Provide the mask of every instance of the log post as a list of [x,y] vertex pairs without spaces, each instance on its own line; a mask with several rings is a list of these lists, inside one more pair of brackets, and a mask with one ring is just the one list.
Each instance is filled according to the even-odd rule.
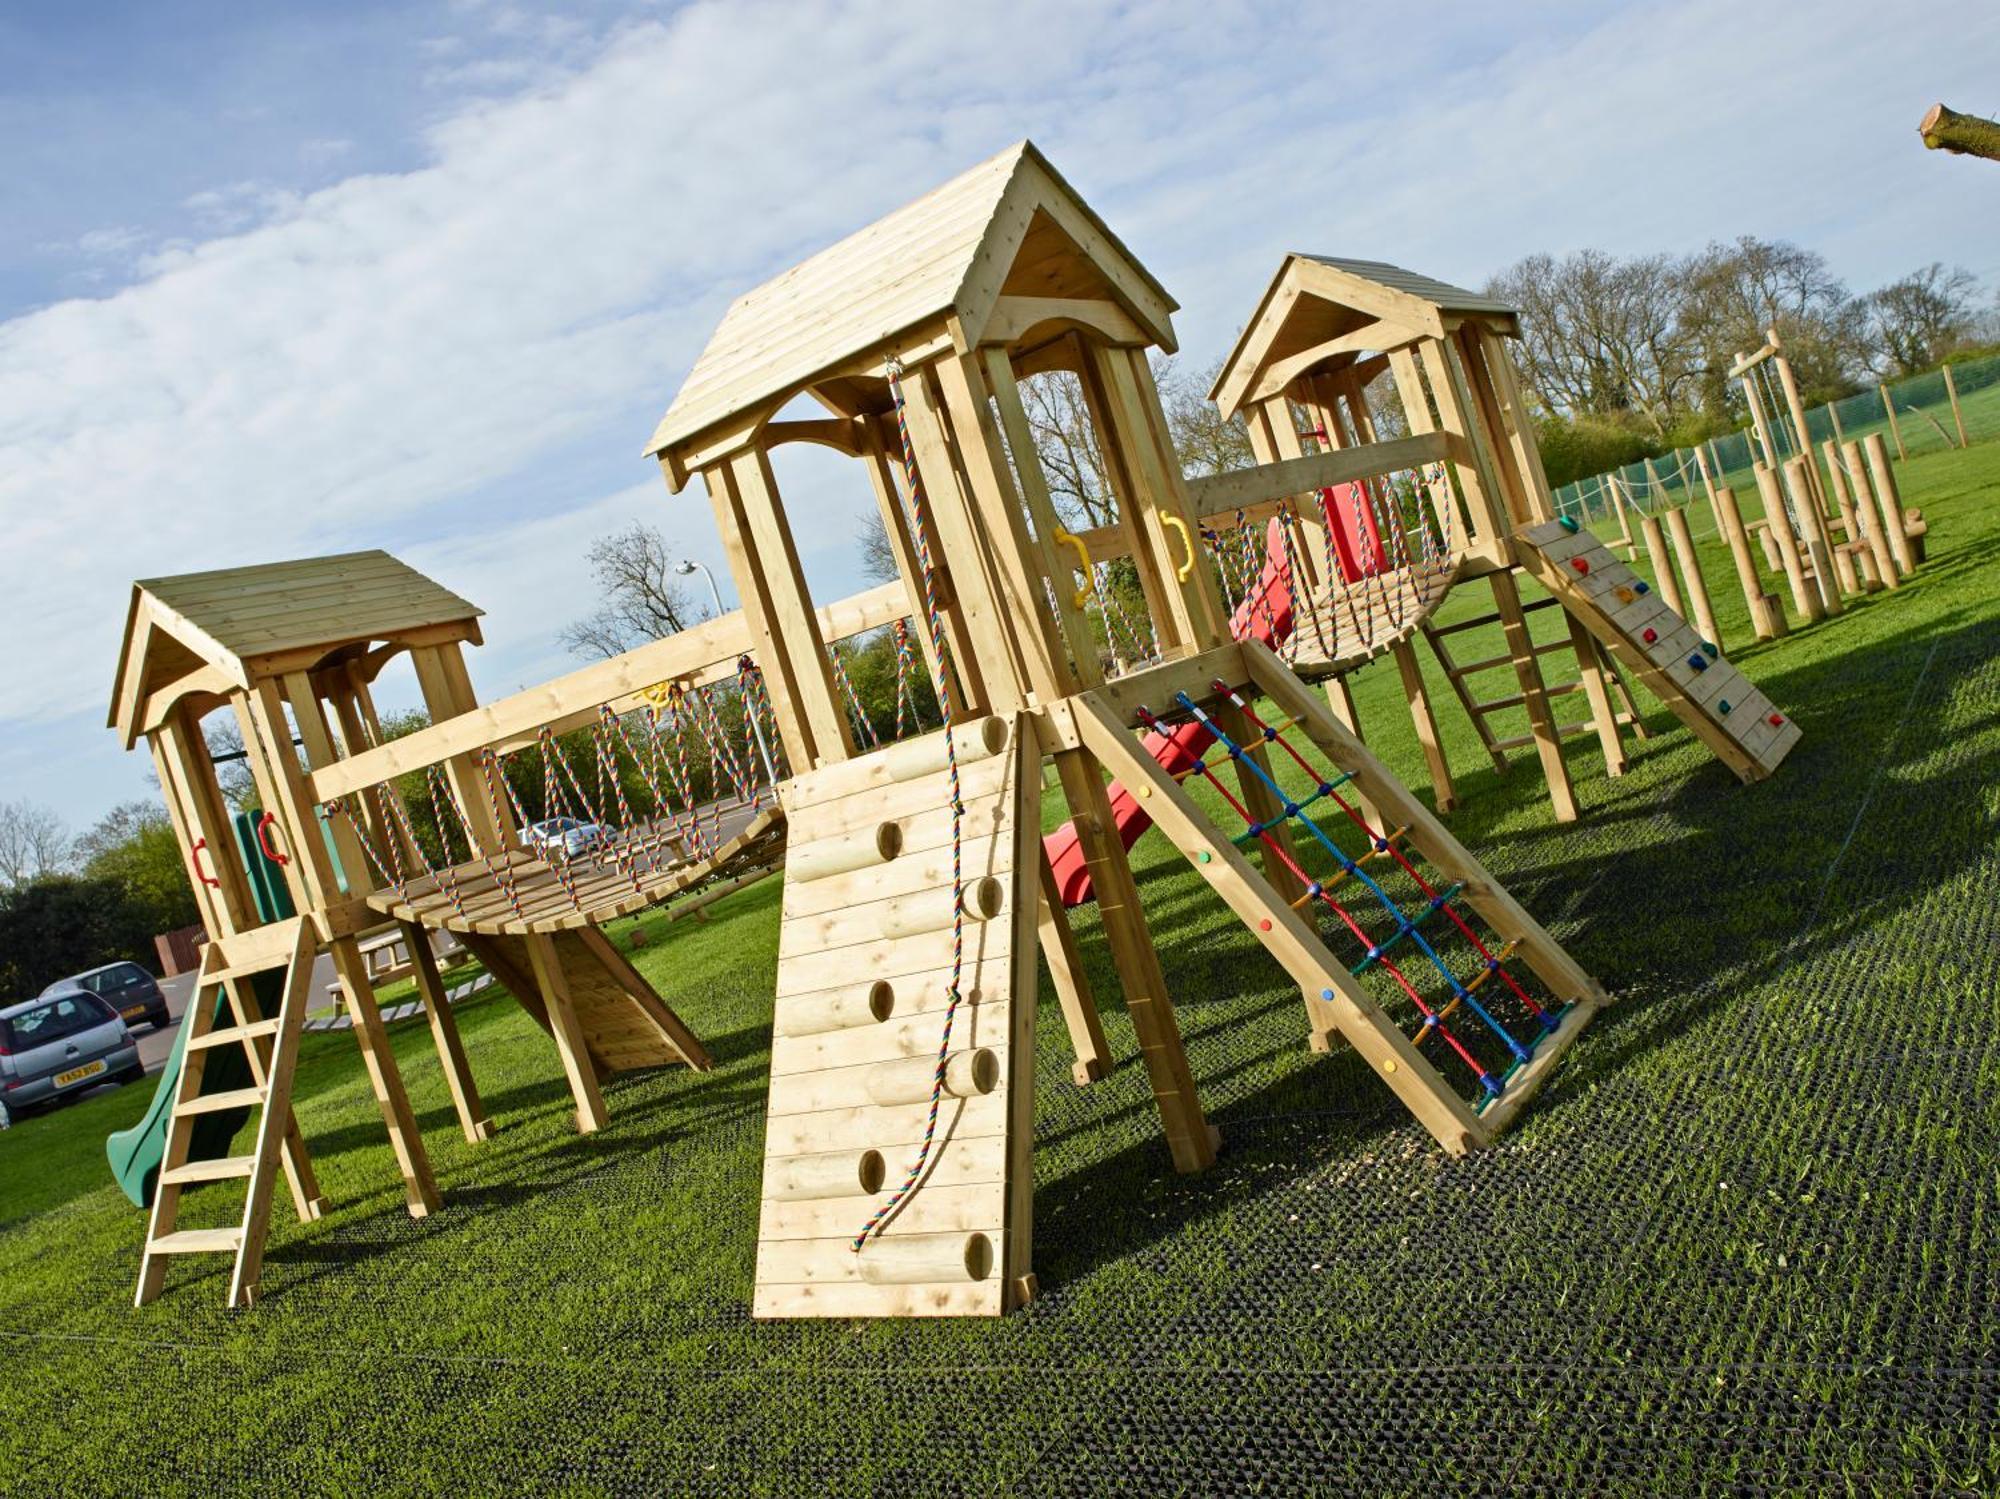
[[2000,160],[2000,123],[1981,117],[1957,112],[1938,102],[1924,114],[1919,126],[1920,136],[1926,148],[1996,160]]

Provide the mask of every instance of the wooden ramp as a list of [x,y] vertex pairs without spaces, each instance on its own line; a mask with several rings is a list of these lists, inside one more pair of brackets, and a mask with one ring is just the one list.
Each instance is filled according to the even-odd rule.
[[704,1072],[712,1065],[705,1048],[663,999],[600,932],[590,929],[579,932],[566,931],[547,938],[464,934],[467,950],[559,1041],[564,1039],[549,1012],[545,985],[537,974],[531,942],[547,940],[559,965],[567,1003],[595,1074],[600,1076],[628,1070],[684,1063]]
[[922,1148],[946,1011],[953,951],[952,812],[941,732],[797,778],[783,792],[792,835],[783,907],[754,1309],[758,1317],[997,1315],[1029,1297],[1033,1010],[1036,992],[1040,750],[1026,722],[991,718],[955,730],[962,794],[963,969],[943,1096],[926,1170],[876,1235],[857,1254],[854,1238],[902,1182]]
[[1588,530],[1555,520],[1525,528],[1515,534],[1517,560],[1745,782],[1755,782],[1771,775],[1800,737],[1798,726],[1656,595],[1654,591]]

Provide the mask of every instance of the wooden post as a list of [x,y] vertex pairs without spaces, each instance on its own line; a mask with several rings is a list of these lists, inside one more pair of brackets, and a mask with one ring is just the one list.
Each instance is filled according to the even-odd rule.
[[[1781,456],[1776,448],[1772,428],[1755,377],[1753,368],[1745,368],[1740,378],[1743,385],[1755,432],[1763,451],[1764,466],[1775,469],[1781,461]],[[1739,365],[1744,356],[1738,355]]]
[[1961,450],[1969,446],[1966,430],[1952,366],[1947,362],[1941,368],[1958,436],[1958,445]]
[[1756,638],[1760,640],[1776,638],[1786,633],[1784,616],[1775,599],[1765,591],[1751,551],[1733,489],[1719,485],[1714,492],[1722,531],[1729,548]]
[[[1863,444],[1859,441],[1851,441],[1843,448],[1848,475],[1853,486],[1856,505],[1874,559],[1877,576],[1884,585],[1892,589],[1900,586],[1901,579],[1879,502],[1871,491],[1868,462],[1863,456]],[[1879,434],[1875,436],[1879,446]]]
[[1684,508],[1668,511],[1665,520],[1670,539],[1685,585],[1685,593],[1695,623],[1705,639],[1720,648],[1723,643]]
[[1579,811],[1570,777],[1562,755],[1561,735],[1552,714],[1534,645],[1520,601],[1513,570],[1503,569],[1488,575],[1528,718],[1557,822],[1575,821]]
[[1395,642],[1390,648],[1395,661],[1432,783],[1436,808],[1440,814],[1449,814],[1457,805],[1454,783],[1418,657],[1411,641],[1406,638]]
[[1603,476],[1609,490],[1614,511],[1619,524],[1622,544],[1628,560],[1636,556],[1637,548],[1631,530],[1628,512],[1628,503],[1625,497],[1621,478],[1614,472]]
[[1907,453],[1904,445],[1889,388],[1885,382],[1878,385],[1889,429],[1896,446],[1898,459],[1907,462]]
[[1822,454],[1826,464],[1830,491],[1843,541],[1852,542],[1860,539],[1856,526],[1855,512],[1841,456],[1841,446],[1845,439],[1827,439],[1822,446]]
[[587,1041],[576,1017],[568,983],[554,939],[545,933],[529,933],[525,938],[535,980],[544,1001],[549,1024],[576,1106],[576,1123],[579,1133],[592,1133],[605,1126],[607,1116]]
[[386,1126],[392,1150],[404,1182],[408,1212],[419,1219],[437,1208],[440,1200],[424,1145],[375,1001],[368,968],[353,937],[341,937],[329,944],[329,953],[341,983],[355,1038]]
[[1660,518],[1653,514],[1647,513],[1640,516],[1640,526],[1648,558],[1655,575],[1656,584],[1662,601],[1677,614],[1686,616],[1686,609],[1672,563],[1667,553],[1665,538]]
[[425,1010],[453,1104],[467,1142],[476,1144],[493,1136],[493,1126],[483,1108],[430,941],[429,930],[406,920],[398,925],[411,960],[412,976]]
[[[1103,927],[1125,994],[1127,1009],[1146,1065],[1175,1170],[1185,1173],[1204,1169],[1214,1162],[1220,1134],[1204,1118],[1164,977],[1123,848],[1115,832],[1100,765],[1086,750],[1062,750],[1054,756],[1093,882]],[[1051,712],[1068,713],[1067,703],[1052,706]]]
[[1906,576],[1915,569],[1915,557],[1906,531],[1900,496],[1880,433],[1872,433],[1864,442],[1885,534],[1898,569]]
[[1788,459],[1783,468],[1783,480],[1791,493],[1795,509],[1802,522],[1800,539],[1813,570],[1811,581],[1828,615],[1839,615],[1845,607],[1833,568],[1831,544],[1825,529],[1824,514],[1812,492],[1813,463],[1809,455]]
[[[1807,541],[1817,532],[1823,535],[1826,510],[1824,490],[1813,456],[1814,450],[1804,407],[1794,373],[1788,360],[1781,353],[1773,356],[1795,437],[1795,455],[1803,461],[1804,476],[1807,482],[1805,493],[1812,503],[1813,530],[1807,532]],[[1772,341],[1777,341],[1773,330]]]
[[1698,443],[1693,450],[1718,534],[1722,534],[1724,530],[1720,507],[1717,500],[1717,477],[1711,470],[1710,458],[1703,445]]
[[1039,943],[1056,991],[1075,1054],[1072,1070],[1073,1080],[1081,1086],[1109,1075],[1114,1062],[1063,903],[1044,849],[1038,854],[1040,895],[1037,921]]
[[1767,465],[1756,465],[1754,470],[1771,537],[1777,546],[1796,611],[1809,623],[1824,618],[1824,605],[1816,588],[1810,587],[1806,578],[1798,544],[1787,515],[1777,473]]

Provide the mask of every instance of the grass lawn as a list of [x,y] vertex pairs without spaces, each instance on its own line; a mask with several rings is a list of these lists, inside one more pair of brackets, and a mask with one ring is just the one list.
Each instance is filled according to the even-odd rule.
[[[1123,1009],[1107,1003],[1117,1073],[1078,1089],[1054,998],[1044,985],[1035,1154],[1037,1303],[1003,1322],[754,1324],[748,1319],[779,892],[774,880],[717,903],[708,924],[651,922],[637,961],[711,1045],[718,1067],[614,1079],[607,1131],[580,1139],[551,1045],[504,995],[469,1001],[460,1022],[498,1137],[464,1145],[421,1023],[394,1036],[447,1202],[427,1221],[411,1221],[349,1036],[308,1037],[297,1108],[334,1211],[302,1227],[280,1197],[257,1311],[226,1314],[221,1260],[176,1262],[158,1303],[130,1308],[143,1225],[104,1172],[101,1139],[142,1112],[147,1089],[114,1091],[0,1135],[0,1491],[22,1493],[922,1493],[1991,1492],[2000,1487],[2000,1046],[1992,1020],[2000,960],[2000,443],[1903,465],[1904,497],[1929,515],[1931,562],[1915,582],[1783,641],[1753,649],[1724,551],[1703,553],[1731,653],[1806,733],[1774,781],[1744,788],[1654,704],[1630,774],[1607,780],[1592,740],[1570,741],[1584,819],[1555,826],[1531,759],[1496,777],[1455,708],[1442,708],[1464,802],[1453,828],[1618,997],[1498,1149],[1447,1160],[1352,1054],[1309,1055],[1298,995],[1156,834],[1134,856],[1223,1161],[1197,1178],[1172,1174]],[[1389,667],[1356,678],[1364,724],[1384,756],[1420,787],[1423,765]],[[1101,995],[1116,995],[1093,909],[1076,922]],[[189,1226],[223,1218],[239,1198],[230,1190],[190,1194]]]

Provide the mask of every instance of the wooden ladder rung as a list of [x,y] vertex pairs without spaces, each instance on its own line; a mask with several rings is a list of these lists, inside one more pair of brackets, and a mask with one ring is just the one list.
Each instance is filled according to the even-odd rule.
[[236,1043],[241,1043],[275,1035],[279,1027],[279,1021],[275,1018],[238,1026],[232,1026],[214,1030],[190,1039],[188,1043],[188,1050],[204,1049]]
[[251,1108],[261,1105],[265,1097],[265,1091],[259,1086],[204,1095],[178,1103],[174,1111],[176,1118],[242,1108]]
[[242,1243],[243,1231],[240,1227],[179,1230],[149,1241],[146,1247],[147,1254],[215,1253],[234,1253]]
[[250,1177],[257,1161],[254,1154],[188,1162],[161,1172],[159,1179],[162,1184],[183,1184],[224,1180]]
[[[1524,705],[1527,697],[1523,694],[1517,694],[1509,697],[1473,704],[1473,712],[1486,714]],[[1583,689],[1581,681],[1548,685],[1544,687],[1544,696],[1551,699],[1569,695]]]

